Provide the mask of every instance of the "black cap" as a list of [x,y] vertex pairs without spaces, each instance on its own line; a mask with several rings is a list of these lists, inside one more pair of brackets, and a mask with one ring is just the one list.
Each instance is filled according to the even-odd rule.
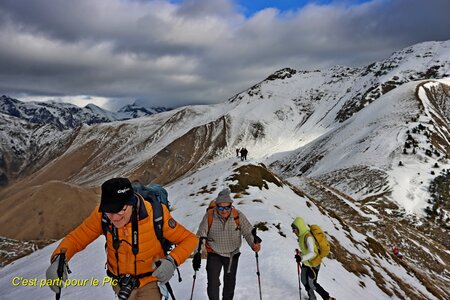
[[134,194],[132,186],[130,181],[126,178],[113,178],[104,182],[101,187],[102,191],[101,198],[101,202],[99,208],[99,212],[116,213],[123,209],[126,204],[130,204],[130,200],[134,199]]

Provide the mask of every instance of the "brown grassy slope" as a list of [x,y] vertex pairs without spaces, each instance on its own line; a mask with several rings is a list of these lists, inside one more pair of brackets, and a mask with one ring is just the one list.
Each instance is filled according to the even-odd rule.
[[74,228],[79,225],[84,218],[90,213],[98,201],[99,193],[92,189],[86,189],[58,181],[50,181],[41,185],[22,188],[0,202],[0,211],[2,211],[0,218],[0,236],[4,236],[16,239],[32,240],[37,239],[58,239],[64,236]]

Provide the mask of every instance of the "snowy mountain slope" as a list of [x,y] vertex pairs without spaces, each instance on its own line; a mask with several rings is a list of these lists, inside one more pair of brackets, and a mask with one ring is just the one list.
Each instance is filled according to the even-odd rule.
[[[364,232],[358,232],[341,219],[327,213],[311,199],[294,190],[287,184],[272,176],[270,180],[261,180],[253,183],[265,187],[245,186],[245,176],[254,172],[266,173],[262,166],[244,164],[233,159],[229,159],[209,165],[169,186],[169,194],[174,207],[173,216],[190,230],[195,231],[205,211],[207,205],[223,187],[230,186],[234,191],[235,206],[246,214],[253,223],[259,223],[260,228],[267,227],[268,231],[259,231],[263,244],[259,257],[263,299],[270,299],[281,297],[288,299],[298,299],[298,281],[293,252],[297,246],[295,238],[290,229],[290,224],[296,216],[301,215],[307,222],[320,224],[330,238],[333,254],[322,267],[319,282],[338,299],[446,299],[444,287],[434,287],[419,275],[424,271],[412,270],[410,264],[400,261],[390,254],[377,242]],[[28,298],[32,294],[35,299],[45,299],[53,296],[48,288],[13,286],[12,282],[15,276],[39,280],[43,278],[50,254],[56,243],[0,270],[0,285],[4,299]],[[104,278],[104,265],[105,257],[103,245],[104,241],[101,237],[83,252],[75,256],[69,264],[73,271],[69,278],[76,279]],[[239,265],[235,299],[253,299],[258,292],[256,273],[255,258],[248,246],[244,243]],[[113,295],[110,286],[88,286],[68,287],[62,291],[64,299],[110,299]],[[181,267],[183,280],[180,285],[174,278],[172,284],[176,295],[190,295],[192,276],[191,260],[187,260]],[[206,299],[206,280],[205,261],[202,261],[202,270],[198,271],[194,299]]]
[[[426,95],[430,93],[430,87],[437,86],[449,90],[448,80],[407,83],[387,94],[335,129],[283,159],[273,164],[285,177],[305,175],[319,178],[357,199],[362,199],[388,190],[393,193],[391,199],[410,213],[423,215],[430,194],[420,186],[419,182],[425,183],[427,187],[434,177],[449,167],[448,157],[450,148],[449,129],[449,119],[445,112],[445,107],[433,104]],[[379,183],[369,191],[374,182],[374,178],[367,176],[353,176],[354,168],[365,166],[377,173]],[[450,99],[447,95],[445,104]],[[366,175],[372,172],[367,170]],[[359,186],[355,186],[356,180]]]
[[[438,178],[448,174],[449,124],[447,109],[450,98],[444,91],[449,89],[449,79],[405,84],[383,96],[335,129],[322,137],[272,165],[279,170],[283,177],[289,177],[291,182],[314,197],[338,216],[361,230],[369,230],[372,236],[386,246],[399,246],[409,259],[413,260],[418,267],[433,270],[431,277],[450,273],[448,251],[449,247],[447,226],[450,215],[448,205],[441,203],[439,208],[434,207],[436,215],[430,214],[431,193],[429,187]],[[370,224],[374,221],[383,224],[392,224],[392,228],[383,226],[383,231],[375,232]],[[366,216],[376,212],[376,218],[372,220]],[[449,195],[441,194],[442,199],[446,199]],[[436,220],[437,226],[429,222]]]
[[23,177],[33,173],[42,168],[46,164],[60,155],[69,145],[74,132],[66,130],[62,132],[52,124],[35,124],[7,115],[0,113],[0,140],[1,144],[0,153],[0,186],[5,186],[12,181],[17,178]]
[[[407,82],[433,78],[439,79],[450,76],[450,40],[443,42],[430,42],[418,44],[394,53],[384,61],[374,63],[366,67],[358,68],[352,68],[341,66],[336,66],[326,70],[304,71],[297,71],[289,68],[281,70],[271,75],[267,79],[247,90],[233,97],[229,101],[247,102],[257,99],[261,102],[267,102],[269,98],[277,102],[283,102],[288,105],[293,101],[299,110],[304,111],[308,117],[313,113],[317,116],[312,118],[308,123],[313,124],[319,122],[326,128],[338,121],[342,122],[387,92]],[[283,110],[276,114],[282,116]],[[320,110],[321,114],[317,115],[316,111]]]

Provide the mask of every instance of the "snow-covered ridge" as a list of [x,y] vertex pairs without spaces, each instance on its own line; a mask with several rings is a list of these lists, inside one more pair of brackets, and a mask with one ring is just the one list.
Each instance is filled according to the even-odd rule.
[[450,40],[442,42],[427,42],[415,45],[394,53],[388,58],[382,61],[376,62],[364,67],[356,68],[337,66],[325,70],[301,71],[288,68],[277,71],[266,79],[245,91],[234,96],[227,101],[232,102],[262,101],[266,102],[271,99],[278,102],[295,102],[300,110],[312,110],[322,107],[330,108],[330,113],[323,121],[323,125],[327,127],[337,122],[342,122],[374,101],[391,90],[407,82],[426,79],[438,79],[450,76]]

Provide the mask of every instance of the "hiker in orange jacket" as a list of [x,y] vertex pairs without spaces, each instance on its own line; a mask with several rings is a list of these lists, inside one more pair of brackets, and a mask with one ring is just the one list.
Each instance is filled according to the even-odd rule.
[[[47,279],[59,279],[57,272],[59,261],[65,256],[65,265],[71,258],[104,233],[102,222],[102,216],[110,221],[106,235],[107,275],[118,280],[119,284],[113,287],[116,294],[128,293],[129,299],[161,299],[161,294],[156,281],[166,284],[173,275],[175,269],[186,260],[193,251],[198,242],[197,237],[173,219],[165,205],[162,205],[163,211],[163,237],[177,246],[166,256],[154,230],[152,203],[144,200],[140,194],[134,193],[130,181],[126,178],[113,178],[103,183],[102,188],[101,202],[84,221],[84,222],[63,239],[51,256],[51,265],[47,271]],[[56,293],[60,292],[60,287],[54,285],[50,288]],[[67,266],[62,278],[67,278]],[[119,247],[114,249],[114,244]],[[61,255],[64,251],[65,255]]]

